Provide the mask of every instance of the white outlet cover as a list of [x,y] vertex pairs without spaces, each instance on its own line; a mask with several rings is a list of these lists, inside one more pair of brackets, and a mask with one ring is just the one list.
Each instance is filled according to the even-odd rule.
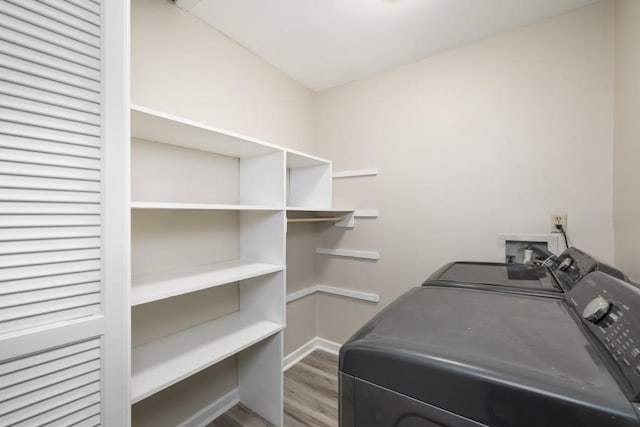
[[559,232],[561,231],[556,228],[556,221],[559,217],[560,221],[559,222],[562,226],[565,232],[567,231],[567,214],[565,213],[563,214],[551,214],[550,217],[550,232],[555,233],[561,233]]

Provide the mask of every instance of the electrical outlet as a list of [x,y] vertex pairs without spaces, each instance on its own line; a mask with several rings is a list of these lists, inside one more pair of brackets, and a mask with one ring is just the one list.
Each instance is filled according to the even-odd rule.
[[550,219],[550,231],[553,233],[558,233],[561,231],[555,226],[557,225],[561,225],[565,232],[567,231],[567,215],[566,213],[564,214],[551,214]]

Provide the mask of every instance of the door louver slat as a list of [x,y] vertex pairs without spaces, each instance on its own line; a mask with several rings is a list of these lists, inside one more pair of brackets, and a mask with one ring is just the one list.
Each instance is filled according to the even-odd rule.
[[87,90],[74,85],[70,85],[51,80],[45,77],[41,77],[37,75],[23,73],[12,68],[12,65],[19,65],[11,62],[7,63],[1,61],[7,58],[6,55],[0,54],[0,78],[4,83],[2,84],[10,83],[14,85],[21,86],[57,95],[69,97],[80,101],[78,107],[91,108],[90,106],[86,106],[86,103],[92,104],[96,104],[93,109],[100,103],[100,94],[93,91]]
[[40,241],[6,242],[0,242],[0,255],[35,253],[49,251],[59,251],[92,248],[99,248],[100,244],[100,238],[86,238],[84,239],[60,239]]
[[40,2],[48,5],[62,12],[98,27],[100,26],[100,18],[97,14],[76,5],[67,1],[53,0],[39,0]]
[[56,205],[55,204],[39,203],[7,202],[0,202],[0,211],[7,214],[22,214],[29,215],[52,214],[63,214],[78,215],[99,214],[100,212],[100,204],[70,204],[72,203]]
[[100,82],[82,78],[76,75],[68,73],[68,72],[37,63],[32,60],[24,59],[18,56],[14,56],[17,52],[6,52],[0,49],[0,60],[5,68],[12,70],[19,70],[29,76],[34,76],[56,83],[63,84],[72,88],[77,88],[84,91],[98,95],[100,88]]
[[22,241],[31,240],[54,239],[74,238],[83,237],[99,237],[101,232],[100,227],[58,227],[54,228],[36,228],[14,229],[4,229],[0,235],[0,241]]
[[82,41],[64,34],[58,27],[55,31],[43,24],[44,18],[38,15],[31,15],[31,17],[40,19],[40,25],[36,22],[29,22],[29,12],[12,5],[8,4],[4,6],[5,14],[0,15],[0,26],[11,29],[29,36],[35,39],[42,40],[51,43],[65,51],[81,54],[96,60],[100,60],[100,52],[99,48],[90,45]]
[[85,1],[87,0],[65,0],[69,3],[86,10],[97,15],[99,15],[100,14],[100,10],[99,3],[91,0]]
[[[10,149],[0,148],[0,157],[5,161],[23,163],[29,165],[44,165],[51,166],[75,168],[83,170],[97,170],[100,166],[99,160],[80,158],[74,156],[70,156],[54,154],[26,152],[18,149]],[[25,170],[19,175],[33,175],[31,172],[31,166],[21,166]],[[46,177],[48,175],[37,175]]]
[[28,292],[53,288],[58,287],[62,287],[91,282],[99,282],[100,278],[100,272],[96,270],[85,270],[85,271],[66,273],[61,275],[40,277],[10,281],[5,281],[0,284],[0,295],[6,295],[23,292]]
[[35,202],[84,203],[100,203],[100,194],[59,191],[29,190],[14,189],[0,188],[0,201],[15,201],[20,202],[31,201]]
[[61,51],[48,46],[42,41],[35,39],[29,38],[15,31],[1,27],[2,35],[0,39],[0,50],[3,54],[47,68],[70,75],[64,79],[74,86],[86,87],[85,88],[93,91],[96,83],[99,83],[100,79],[99,61],[70,51],[62,51],[68,53],[64,54],[56,53]]
[[0,20],[0,28],[2,28],[2,39],[17,46],[19,46],[34,52],[34,54],[43,53],[59,59],[80,65],[94,72],[83,75],[94,80],[100,80],[100,63],[98,58],[94,58],[86,54],[68,49],[60,49],[56,42],[58,38],[51,40],[45,40],[24,33],[24,28],[18,25],[14,25],[10,22],[6,26],[2,25],[4,20]]
[[4,175],[0,175],[0,184],[5,187],[10,188],[35,189],[50,190],[61,190],[99,193],[101,188],[100,183],[93,181],[83,181],[67,179],[50,179],[39,177]]
[[89,304],[89,305],[73,307],[71,305],[63,306],[59,306],[57,310],[44,311],[36,315],[15,319],[11,321],[0,323],[0,327],[8,332],[15,332],[29,328],[45,325],[52,324],[66,320],[68,318],[79,318],[93,316],[101,312],[99,304]]
[[57,106],[39,101],[34,101],[27,98],[5,94],[0,95],[0,105],[14,111],[19,111],[41,116],[50,117],[55,120],[61,120],[79,123],[83,125],[96,126],[100,126],[100,116],[91,113],[87,113],[69,108]]
[[37,4],[34,12],[33,1],[30,8],[26,8],[26,1],[21,0],[12,2],[5,0],[2,8],[4,14],[24,22],[31,24],[34,28],[29,28],[29,33],[37,35],[41,33],[45,36],[51,36],[51,33],[68,38],[92,48],[97,54],[93,57],[100,58],[100,41],[98,36],[91,35],[83,31],[70,26],[64,25],[48,16],[37,9]]
[[69,14],[57,7],[48,6],[41,2],[34,0],[5,0],[6,2],[11,3],[27,11],[43,16],[48,21],[53,21],[52,26],[58,30],[63,29],[69,31],[76,31],[85,37],[92,36],[95,41],[95,46],[99,47],[100,26],[88,23]]
[[6,95],[34,101],[42,105],[42,109],[50,106],[64,108],[68,111],[76,111],[82,115],[94,115],[99,119],[100,108],[98,103],[89,101],[84,101],[76,97],[70,98],[70,95],[61,94],[56,91],[49,90],[42,88],[34,87],[8,81],[3,74],[0,77],[2,80],[2,85],[0,85],[0,92]]
[[[53,129],[31,126],[20,123],[16,123],[6,120],[0,115],[0,128],[3,134],[26,138],[30,138],[70,144],[98,147],[100,143],[99,138],[94,136],[71,133]],[[0,66],[0,74],[3,72]]]

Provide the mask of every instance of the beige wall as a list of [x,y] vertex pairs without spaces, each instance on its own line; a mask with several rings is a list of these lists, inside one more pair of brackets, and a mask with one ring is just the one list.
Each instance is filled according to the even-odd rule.
[[254,137],[276,144],[305,151],[311,150],[314,100],[314,93],[291,79],[275,68],[204,23],[165,0],[131,0],[131,96],[134,103]]
[[636,0],[615,0],[615,131],[614,186],[615,240],[615,263],[638,281],[640,278],[640,205],[640,192],[639,188],[640,178],[640,50],[640,2]]
[[323,295],[318,298],[318,335],[341,343],[376,311],[410,287],[420,284],[433,270],[448,261],[467,259],[497,261],[497,233],[547,233],[550,213],[568,213],[568,231],[572,244],[610,262],[613,258],[613,116],[613,48],[612,4],[605,1],[543,22],[509,32],[319,94],[318,99],[316,144],[320,155],[333,160],[335,171],[375,167],[381,171],[377,177],[334,180],[335,205],[380,209],[379,220],[357,222],[355,230],[346,233],[332,228],[321,234],[318,246],[381,251],[381,261],[369,262],[319,256],[319,283],[380,293],[382,304],[375,306]]

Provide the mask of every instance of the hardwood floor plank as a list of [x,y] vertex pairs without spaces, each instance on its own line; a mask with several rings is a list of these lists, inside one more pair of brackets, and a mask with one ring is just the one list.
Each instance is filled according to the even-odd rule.
[[233,421],[226,413],[221,416],[208,425],[208,427],[239,427],[239,425],[234,421]]
[[325,352],[316,351],[311,354],[302,360],[301,363],[309,365],[326,372],[332,375],[337,378],[338,370],[338,362],[337,357],[329,353]]
[[302,361],[288,369],[285,377],[287,373],[292,372],[305,371],[305,375],[311,376],[315,378],[324,378],[331,381],[336,380],[337,382],[337,375],[318,368],[317,368]]
[[235,406],[236,411],[231,411],[230,415],[232,419],[240,425],[248,427],[272,427],[272,424],[262,419],[259,415],[252,411],[242,404],[239,404]]
[[308,427],[308,425],[289,414],[289,412],[285,408],[284,415],[284,426],[289,427]]
[[337,402],[333,402],[329,399],[323,397],[321,394],[306,386],[293,381],[288,381],[284,391],[284,396],[287,404],[295,404],[306,408],[308,412],[319,415],[319,418],[326,417],[337,417],[337,410],[338,412]]
[[330,402],[337,407],[338,391],[338,384],[337,379],[330,379],[323,377],[311,376],[307,374],[304,369],[297,369],[293,372],[290,373],[284,377],[285,387],[289,386],[299,388],[304,392],[308,392],[318,399]]
[[[336,355],[319,350],[316,350],[301,361],[287,370],[284,374],[284,427],[338,427],[338,359]],[[272,427],[272,425],[240,403],[211,423],[206,427]]]
[[268,422],[242,404],[240,402],[224,414],[212,422],[206,427],[273,427],[273,425]]
[[307,426],[322,427],[337,427],[337,417],[336,415],[335,422],[333,417],[329,415],[310,409],[305,402],[300,401],[297,399],[289,399],[285,408],[285,413],[289,414],[292,417],[302,422]]
[[310,354],[310,356],[312,356],[320,360],[324,361],[330,365],[335,366],[337,367],[339,359],[339,355],[324,351],[318,350]]

